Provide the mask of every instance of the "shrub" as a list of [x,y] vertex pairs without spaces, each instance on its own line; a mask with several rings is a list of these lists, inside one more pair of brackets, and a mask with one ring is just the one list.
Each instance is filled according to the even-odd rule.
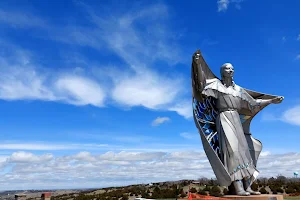
[[216,196],[217,197],[221,196],[221,191],[219,187],[217,186],[213,186],[210,191],[210,195],[212,196]]
[[229,191],[227,190],[229,189],[225,188],[223,190],[223,195],[227,195]]
[[120,199],[123,200],[128,200],[128,196],[126,195],[122,195],[124,196]]
[[262,194],[267,194],[268,193],[266,189],[264,188],[266,187],[263,187],[258,191]]
[[206,191],[199,189],[198,194],[203,195],[207,195]]
[[251,189],[255,191],[259,190],[258,189],[258,184],[254,182],[251,186]]
[[284,193],[284,190],[282,188],[278,187],[277,190],[278,193]]
[[295,190],[291,187],[289,187],[284,191],[288,194],[290,194],[295,192]]
[[210,191],[211,188],[210,187],[206,185],[204,189],[202,190],[206,191]]
[[187,196],[183,191],[180,196],[181,198],[185,198]]
[[191,193],[196,193],[197,192],[196,188],[192,187],[190,190]]

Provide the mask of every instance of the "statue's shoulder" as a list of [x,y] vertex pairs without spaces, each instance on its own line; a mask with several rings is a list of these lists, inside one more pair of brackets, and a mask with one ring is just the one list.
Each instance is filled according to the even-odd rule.
[[221,84],[221,81],[217,78],[213,78],[211,79],[207,79],[206,82],[206,86],[209,87],[213,87],[211,86],[216,85]]
[[204,89],[204,90],[213,89],[211,90],[216,90],[221,92],[225,90],[224,86],[218,78],[214,78],[212,79],[207,79],[206,81],[206,85]]
[[240,92],[241,94],[245,94],[249,95],[247,91],[242,87],[236,84],[235,83],[235,87],[234,85],[236,91]]
[[216,92],[226,93],[226,89],[222,82],[219,80],[221,79],[215,78],[207,80],[206,81],[206,85],[204,89],[204,93],[206,91],[212,90]]
[[234,87],[236,91],[240,91],[241,92],[245,91],[242,87],[236,84],[234,84]]

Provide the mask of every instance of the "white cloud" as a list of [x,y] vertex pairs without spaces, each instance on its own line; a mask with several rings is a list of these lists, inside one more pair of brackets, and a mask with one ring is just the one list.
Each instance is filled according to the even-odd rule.
[[69,150],[84,149],[82,148],[89,149],[106,148],[109,146],[106,144],[46,144],[45,142],[41,142],[21,143],[11,143],[3,141],[1,141],[0,148],[0,149],[5,150],[33,150],[37,151],[52,150]]
[[20,28],[24,28],[41,27],[46,28],[47,23],[46,22],[46,21],[40,19],[34,16],[29,13],[25,13],[10,11],[5,11],[1,9],[0,10],[0,23],[4,23],[9,25],[13,27]]
[[97,160],[90,154],[92,153],[88,152],[84,151],[85,152],[80,152],[77,154],[71,157],[73,159],[81,161],[86,161],[88,162]]
[[[183,80],[179,76],[173,77],[156,72],[153,65],[157,61],[165,61],[171,66],[181,61],[183,56],[176,42],[176,37],[168,26],[169,14],[167,5],[161,4],[154,4],[143,7],[139,6],[138,9],[123,13],[114,12],[107,16],[102,13],[97,13],[94,9],[83,3],[75,2],[79,7],[85,11],[87,15],[82,17],[87,19],[94,27],[82,27],[77,24],[69,24],[63,27],[54,26],[37,16],[31,16],[33,14],[1,11],[0,15],[11,18],[2,20],[2,23],[13,25],[17,28],[37,27],[43,30],[51,31],[50,36],[37,35],[43,37],[72,45],[88,46],[95,49],[100,53],[109,50],[113,52],[127,64],[116,69],[117,74],[110,75],[106,72],[101,74],[97,77],[77,75],[71,70],[61,74],[59,70],[55,72],[48,70],[34,62],[34,57],[26,54],[18,55],[13,51],[8,51],[13,59],[8,60],[6,56],[0,54],[0,68],[5,75],[0,80],[0,98],[7,100],[20,100],[25,99],[32,100],[61,101],[75,105],[91,105],[100,107],[105,105],[104,100],[110,98],[119,104],[129,107],[138,106],[154,109],[176,111],[179,115],[188,116],[184,108],[173,105],[181,98],[183,89],[182,84]],[[78,55],[81,64],[89,67],[90,61],[83,56]],[[5,48],[22,52],[26,51],[18,47]],[[107,80],[107,75],[112,80],[113,86],[102,80]],[[36,19],[30,22],[29,18]],[[16,57],[18,62],[13,62]],[[23,20],[17,21],[24,16]],[[91,74],[90,70],[87,74]]]
[[122,151],[118,153],[110,152],[105,153],[99,156],[100,159],[108,160],[121,161],[142,161],[156,159],[160,159],[167,154],[163,152],[130,152]]
[[208,162],[206,155],[204,152],[194,151],[178,151],[174,152],[171,152],[168,159],[177,160],[194,160],[204,162]]
[[[168,10],[166,6],[162,4],[155,4],[133,12],[120,15],[114,18],[104,18],[96,14],[92,9],[85,6],[86,10],[94,23],[102,30],[101,38],[108,48],[113,51],[129,65],[131,71],[121,73],[113,74],[112,78],[114,83],[114,87],[112,91],[112,98],[120,104],[127,106],[143,106],[152,109],[163,109],[167,104],[171,104],[176,100],[182,89],[182,80],[179,78],[170,78],[155,72],[152,68],[153,61],[160,60],[164,60],[171,64],[179,63],[181,57],[179,49],[174,44],[171,34],[166,25],[166,23],[162,18],[167,19],[168,15]],[[144,26],[141,28],[136,24],[144,24]],[[153,17],[152,13],[157,13],[154,15],[159,17]],[[103,31],[101,27],[107,27]]]
[[41,162],[45,162],[49,161],[53,159],[53,155],[51,154],[46,154],[40,155],[38,156],[33,154],[29,152],[25,152],[21,151],[20,152],[16,152],[11,155],[9,159],[9,162],[18,163],[32,163]]
[[32,100],[36,99],[43,100],[47,100],[51,101],[56,99],[54,95],[50,89],[45,85],[45,78],[32,68],[24,66],[24,68],[11,66],[9,64],[5,64],[1,63],[0,69],[1,73],[0,82],[0,98],[7,100],[14,100],[25,99]]
[[182,132],[181,134],[180,132],[180,136],[186,139],[190,139],[199,138],[199,134],[195,134],[194,132],[194,134],[186,132]]
[[[88,77],[85,77],[81,75],[64,75],[58,71],[58,72],[51,71],[50,69],[44,68],[35,63],[32,55],[27,51],[15,45],[0,41],[0,47],[3,47],[3,51],[0,54],[0,98],[6,100],[32,100],[55,101],[61,101],[75,105],[86,105],[103,106],[104,102],[105,94],[100,84]],[[67,73],[72,74],[72,71]]]
[[[13,153],[6,161],[6,165],[11,167],[11,171],[4,172],[2,181],[0,179],[0,189],[9,189],[23,185],[27,188],[66,188],[70,187],[74,188],[83,187],[101,187],[117,185],[124,185],[149,182],[170,180],[186,178],[198,178],[201,174],[209,177],[213,177],[212,171],[207,163],[207,160],[203,152],[191,152],[185,151],[183,152],[174,152],[170,153],[162,152],[108,152],[101,154],[92,154],[89,152],[80,152],[74,155],[68,156],[58,156],[54,157],[50,154],[39,155],[35,155],[31,153],[19,152]],[[189,165],[185,165],[188,161]],[[31,184],[27,184],[29,181]]]
[[269,151],[262,151],[260,155],[261,157],[268,156],[272,153]]
[[128,106],[143,106],[147,108],[154,109],[162,108],[163,105],[169,104],[173,102],[180,91],[181,88],[178,80],[170,80],[169,78],[160,76],[155,73],[146,70],[142,73],[137,73],[136,75],[123,77],[122,76],[115,80],[115,86],[112,92],[112,98],[119,103]]
[[[267,155],[262,155],[258,161],[258,168],[261,173],[261,176],[267,176],[269,177],[274,176],[272,177],[279,175],[277,174],[281,174],[285,176],[290,177],[292,176],[294,171],[299,171],[300,158],[300,154],[299,153],[295,153],[275,154],[267,153]],[[276,174],[274,174],[274,168],[276,168]]]
[[93,80],[77,76],[66,76],[58,79],[55,85],[59,93],[63,95],[61,99],[62,100],[75,105],[86,105],[88,104],[96,106],[103,106],[104,104],[104,98],[105,96],[104,91],[97,82],[93,81]]
[[[18,142],[1,141],[0,150],[7,150],[6,155],[12,151],[10,150],[31,151],[57,151],[68,150],[73,153],[75,150],[79,150],[85,152],[88,150],[97,152],[100,151],[111,151],[113,150],[124,151],[141,152],[139,151],[148,152],[153,152],[158,151],[170,152],[176,150],[188,150],[197,148],[199,147],[189,144],[173,144],[159,143],[154,139],[150,137],[144,137],[134,140],[133,136],[133,140],[129,146],[126,144],[120,145],[121,144],[116,145],[99,143],[66,143],[48,143],[45,141]],[[130,138],[126,138],[119,140],[119,138],[112,138],[115,142],[115,140],[123,142],[127,142]],[[99,137],[100,141],[104,139],[107,140],[107,137]]]
[[[162,59],[172,64],[179,62],[181,58],[179,49],[176,45],[176,43],[172,43],[174,39],[173,33],[169,30],[167,25],[168,21],[168,7],[163,4],[154,4],[141,7],[130,12],[120,13],[113,13],[116,15],[112,17],[104,17],[88,6],[81,3],[80,5],[86,10],[92,23],[94,23],[98,28],[97,30],[102,33],[97,38],[102,40],[107,46],[107,47],[115,52],[129,64],[132,68],[137,69],[143,66],[144,64],[158,59]],[[101,28],[105,26],[105,29]]]
[[292,124],[300,126],[300,106],[296,106],[294,107],[289,109],[284,112],[281,119],[286,122]]
[[191,118],[193,116],[192,103],[188,101],[183,101],[183,102],[175,104],[175,105],[169,107],[168,110],[172,111],[176,111],[179,115],[184,116],[186,118]]
[[262,115],[262,119],[268,121],[282,121],[291,124],[300,126],[300,105],[297,105],[293,107],[288,109],[281,114],[277,114],[277,115],[270,113],[265,113]]
[[166,117],[157,117],[156,119],[152,121],[152,126],[157,126],[166,122],[170,121],[170,118]]
[[[161,152],[133,152],[129,151],[115,152],[107,152],[99,154],[94,154],[86,151],[67,156],[55,156],[51,154],[47,154],[39,155],[28,152],[17,152],[13,153],[5,159],[6,165],[10,167],[1,173],[3,178],[0,181],[0,190],[26,187],[24,189],[32,188],[36,189],[45,188],[49,189],[54,188],[59,188],[102,187],[127,185],[139,183],[146,183],[171,180],[194,179],[201,177],[214,178],[210,165],[203,151],[183,151]],[[300,153],[273,154],[270,152],[262,152],[258,162],[258,168],[261,173],[260,177],[273,177],[279,174],[290,177],[292,176],[294,171],[300,171]],[[273,171],[276,167],[276,172]]]
[[230,2],[228,1],[230,0],[219,0],[217,1],[218,7],[218,12],[225,11],[228,9],[228,6]]
[[218,12],[224,11],[222,12],[224,12],[228,9],[229,5],[230,4],[234,4],[236,8],[237,9],[241,9],[240,3],[245,0],[218,0],[217,2],[218,8]]

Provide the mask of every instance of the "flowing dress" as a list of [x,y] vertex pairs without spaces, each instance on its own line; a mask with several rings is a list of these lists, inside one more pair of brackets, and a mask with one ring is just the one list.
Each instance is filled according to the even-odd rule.
[[239,111],[242,109],[248,109],[250,110],[255,108],[256,102],[247,92],[237,85],[233,83],[233,86],[226,87],[221,81],[217,79],[212,79],[214,80],[208,81],[208,83],[202,92],[203,95],[207,97],[212,97],[216,99],[216,106],[218,113],[215,123],[219,140],[220,154],[220,158],[224,166],[229,174],[232,181],[236,180],[240,180],[244,178],[251,178],[255,172],[258,174],[258,171],[253,163],[252,157],[251,157],[248,144],[245,136],[241,120],[240,119]]

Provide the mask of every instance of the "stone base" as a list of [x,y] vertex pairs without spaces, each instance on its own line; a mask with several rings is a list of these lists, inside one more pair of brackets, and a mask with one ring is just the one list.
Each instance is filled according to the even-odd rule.
[[245,196],[229,195],[225,195],[224,198],[235,200],[284,200],[283,195],[276,195],[266,194],[262,194],[260,195],[255,195]]

